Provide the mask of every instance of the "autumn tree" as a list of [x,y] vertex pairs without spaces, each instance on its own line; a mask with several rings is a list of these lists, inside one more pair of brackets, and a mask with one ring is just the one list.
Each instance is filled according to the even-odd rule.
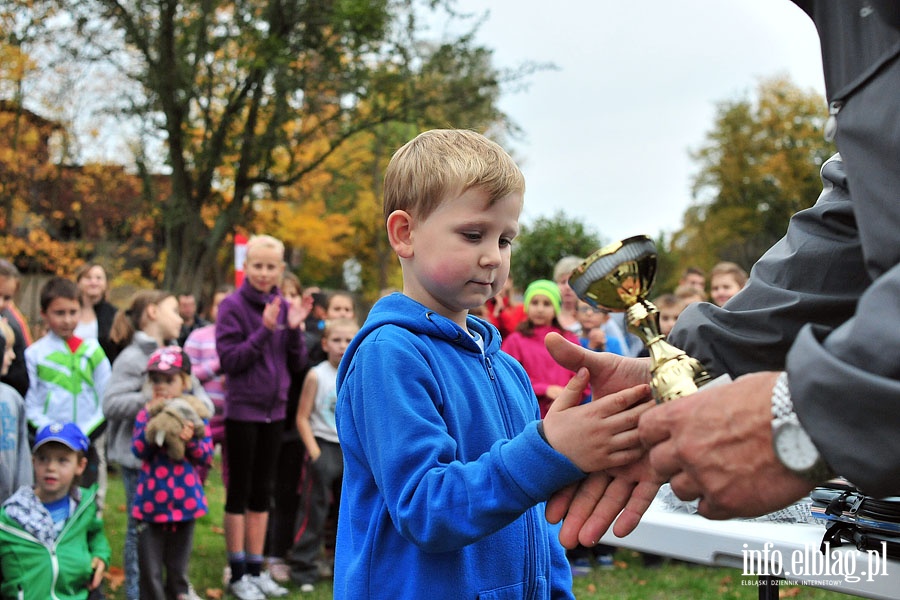
[[[101,260],[113,274],[134,266],[130,279],[146,284],[146,274],[153,274],[158,256],[154,231],[159,202],[147,195],[149,188],[121,164],[75,164],[75,134],[72,130],[73,116],[77,111],[79,88],[75,82],[84,76],[83,72],[67,71],[52,62],[43,66],[30,52],[42,54],[39,41],[44,20],[53,18],[53,2],[19,1],[0,4],[0,117],[0,254],[12,260],[26,274],[52,273],[68,277],[88,259]],[[167,181],[151,177],[160,194],[166,195]]]
[[671,249],[679,256],[679,268],[693,263],[708,268],[720,260],[734,261],[747,269],[776,241],[784,235],[790,215],[814,204],[821,190],[818,169],[836,149],[824,140],[823,129],[827,116],[825,99],[817,93],[800,89],[784,77],[761,80],[753,97],[721,102],[717,107],[715,121],[702,146],[691,155],[700,168],[692,184],[693,202],[684,215],[683,226],[673,237]]
[[[91,164],[80,166],[65,165],[53,160],[51,156],[59,137],[66,135],[63,127],[10,101],[0,101],[0,254],[12,260],[24,273],[53,273],[68,277],[90,256],[117,257],[103,262],[115,272],[128,264],[143,273],[150,273],[157,258],[154,229],[158,214],[147,206],[156,206],[159,202],[146,202],[140,180],[119,165]],[[165,193],[167,182],[157,181],[160,192]]]
[[[505,74],[490,65],[490,52],[474,43],[471,32],[439,44],[421,43],[420,11],[453,3],[406,0],[276,0],[253,2],[124,2],[113,0],[66,0],[52,4],[55,18],[42,21],[45,43],[62,49],[56,60],[91,61],[132,84],[110,89],[106,106],[139,141],[134,157],[139,171],[149,175],[160,162],[166,168],[172,191],[159,210],[166,263],[164,286],[197,291],[209,280],[236,226],[253,230],[258,208],[270,202],[282,203],[315,221],[334,199],[313,192],[303,181],[329,168],[328,159],[353,137],[397,124],[413,127],[448,125],[481,129],[504,126],[504,118],[494,103],[505,78],[515,80],[531,70],[530,64]],[[465,118],[446,121],[449,108]],[[154,143],[163,149],[162,157],[154,154]],[[377,170],[383,157],[368,165]],[[40,3],[26,7],[38,11]]]

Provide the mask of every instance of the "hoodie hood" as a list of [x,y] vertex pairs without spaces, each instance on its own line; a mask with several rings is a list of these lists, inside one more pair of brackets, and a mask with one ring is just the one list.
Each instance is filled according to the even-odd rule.
[[476,334],[484,341],[484,354],[490,358],[500,350],[501,336],[497,328],[482,319],[469,315],[467,319],[468,332],[451,320],[437,313],[402,293],[395,292],[379,300],[370,311],[366,320],[345,353],[338,371],[338,381],[342,380],[353,357],[361,344],[369,334],[383,326],[388,325],[399,327],[415,334],[421,334],[443,339],[473,353],[482,353],[481,348],[469,332]]

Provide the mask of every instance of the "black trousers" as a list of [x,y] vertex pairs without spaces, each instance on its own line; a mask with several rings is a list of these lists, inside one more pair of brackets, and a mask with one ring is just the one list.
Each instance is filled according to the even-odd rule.
[[157,523],[139,522],[137,526],[138,532],[138,554],[140,573],[140,599],[145,600],[175,600],[187,594],[189,589],[188,572],[195,523],[194,520],[176,523]]

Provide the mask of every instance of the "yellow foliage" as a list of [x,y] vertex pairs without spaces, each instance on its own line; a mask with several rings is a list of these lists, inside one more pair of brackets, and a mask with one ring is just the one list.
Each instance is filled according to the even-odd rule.
[[153,288],[155,283],[147,280],[143,277],[139,268],[133,268],[131,269],[123,269],[115,272],[110,282],[110,288],[123,287],[133,287],[141,289]]
[[36,64],[28,55],[21,52],[21,47],[14,45],[0,44],[0,80],[7,81],[22,81],[25,77],[27,73],[35,68]]
[[263,202],[259,204],[258,223],[262,230],[270,231],[290,247],[301,250],[303,255],[324,262],[341,262],[349,257],[346,241],[353,232],[349,217],[344,214],[330,214],[326,211],[324,200],[315,199],[304,202]]
[[12,260],[25,272],[44,272],[62,276],[69,276],[84,261],[80,258],[79,245],[73,242],[61,242],[54,240],[43,230],[34,229],[29,231],[26,238],[15,236],[0,236],[0,248],[4,248],[3,255]]

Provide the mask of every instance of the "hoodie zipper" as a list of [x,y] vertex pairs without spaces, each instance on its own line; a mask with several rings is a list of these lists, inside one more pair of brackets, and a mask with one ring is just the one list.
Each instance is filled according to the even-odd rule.
[[491,380],[495,382],[496,380],[493,369],[491,358],[486,355],[484,355],[487,371],[489,376]]
[[[537,563],[536,538],[538,528],[534,521],[534,512],[531,508],[524,513],[525,539],[525,561],[525,580],[528,586],[525,597],[530,598],[534,596]],[[495,374],[491,358],[485,352],[483,356],[487,373],[492,382],[500,411],[503,418],[505,431],[508,438],[513,436],[507,407],[503,401],[503,394]]]
[[508,437],[512,435],[512,430],[510,424],[510,419],[508,409],[503,401],[503,394],[493,368],[492,360],[488,355],[483,353],[482,355],[486,371],[492,383],[499,411],[502,417],[505,433]]

